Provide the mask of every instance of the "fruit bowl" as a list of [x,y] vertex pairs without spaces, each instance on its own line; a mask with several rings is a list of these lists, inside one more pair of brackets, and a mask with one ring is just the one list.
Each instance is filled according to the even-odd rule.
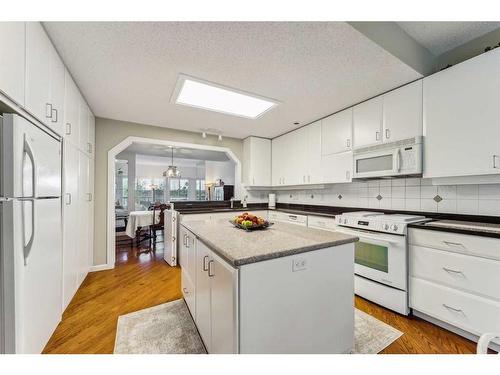
[[237,228],[242,229],[246,231],[261,230],[266,228],[273,224],[269,222],[269,221],[255,215],[251,214],[246,212],[228,221],[232,224]]

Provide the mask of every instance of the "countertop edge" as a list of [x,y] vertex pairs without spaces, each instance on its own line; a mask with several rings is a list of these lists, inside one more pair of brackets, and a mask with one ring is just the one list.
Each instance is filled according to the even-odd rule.
[[436,231],[454,233],[468,235],[479,236],[481,237],[500,238],[500,233],[497,233],[490,231],[483,230],[485,231],[478,230],[458,228],[454,228],[441,226],[427,226],[424,224],[416,223],[408,224],[408,227],[411,228]]

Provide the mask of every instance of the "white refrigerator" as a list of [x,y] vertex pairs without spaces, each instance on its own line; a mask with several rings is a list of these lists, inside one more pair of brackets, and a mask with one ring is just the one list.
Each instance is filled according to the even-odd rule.
[[5,113],[0,119],[0,267],[1,278],[0,291],[1,336],[0,353],[40,353],[43,349],[61,319],[62,311],[62,240],[61,177],[61,142],[22,117]]

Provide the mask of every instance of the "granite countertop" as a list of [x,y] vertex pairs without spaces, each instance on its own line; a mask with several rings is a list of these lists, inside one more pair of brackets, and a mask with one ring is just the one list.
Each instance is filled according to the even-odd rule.
[[236,228],[226,220],[208,220],[182,223],[182,225],[194,234],[203,243],[232,265],[236,267],[261,261],[297,254],[358,241],[357,237],[341,233],[309,228],[297,225],[278,222],[266,229],[249,232]]
[[409,224],[409,227],[423,229],[471,235],[487,237],[500,238],[500,224],[494,223],[488,223],[452,220],[435,220],[430,222]]

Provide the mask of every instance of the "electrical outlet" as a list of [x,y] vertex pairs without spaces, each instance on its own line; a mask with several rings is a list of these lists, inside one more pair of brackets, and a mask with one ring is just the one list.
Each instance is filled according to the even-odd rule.
[[306,270],[307,266],[307,262],[305,258],[294,258],[292,261],[292,272],[303,271],[301,270]]

